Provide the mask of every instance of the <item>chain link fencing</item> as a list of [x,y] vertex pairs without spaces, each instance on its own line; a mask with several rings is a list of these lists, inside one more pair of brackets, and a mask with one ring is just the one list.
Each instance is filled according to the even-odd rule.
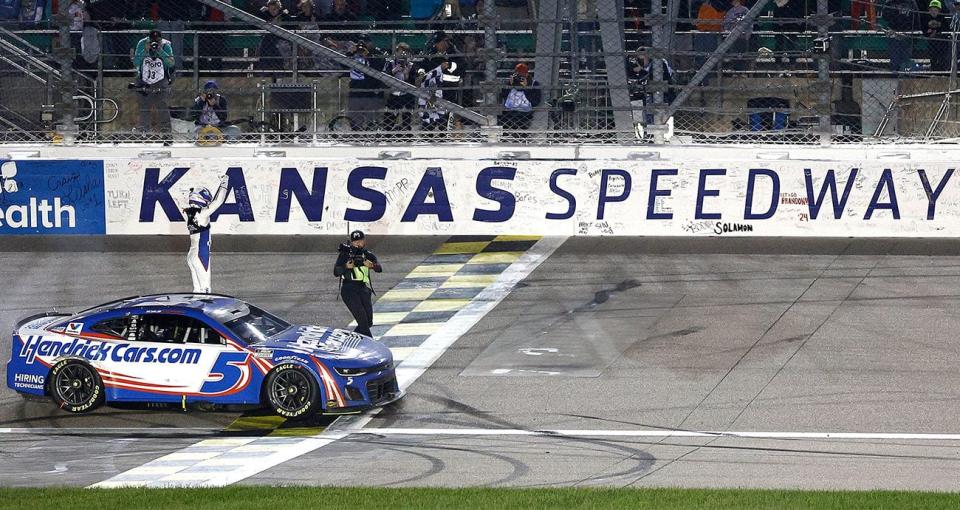
[[[377,144],[491,142],[526,144],[593,143],[641,144],[669,142],[811,144],[856,142],[951,141],[957,138],[956,42],[950,2],[937,12],[912,0],[820,0],[773,0],[760,5],[752,19],[753,2],[734,0],[397,0],[232,1],[231,5],[264,20],[259,25],[195,0],[68,1],[62,18],[54,15],[61,5],[36,0],[20,2],[18,12],[0,10],[0,142],[64,142],[59,125],[67,108],[62,97],[72,97],[79,143],[136,143]],[[272,34],[270,25],[283,28],[415,87],[421,98],[312,50],[309,44]],[[64,56],[58,28],[70,27],[67,45],[75,54]],[[151,31],[159,31],[157,60],[150,56]],[[697,71],[715,62],[696,82]]]

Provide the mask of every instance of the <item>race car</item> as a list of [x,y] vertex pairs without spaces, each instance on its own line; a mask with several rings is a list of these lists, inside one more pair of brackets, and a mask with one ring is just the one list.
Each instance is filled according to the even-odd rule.
[[367,336],[340,329],[293,325],[253,305],[230,296],[207,294],[163,294],[124,298],[73,314],[46,312],[19,320],[13,333],[12,356],[7,365],[7,385],[25,395],[48,396],[63,410],[76,413],[87,412],[106,402],[155,402],[183,404],[196,403],[270,406],[277,414],[289,418],[304,418],[317,413],[340,414],[393,403],[402,396],[397,383],[390,349]]

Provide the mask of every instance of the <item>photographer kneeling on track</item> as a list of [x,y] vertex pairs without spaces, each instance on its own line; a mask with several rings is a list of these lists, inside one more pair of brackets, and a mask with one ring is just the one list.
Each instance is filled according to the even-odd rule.
[[237,126],[224,124],[228,121],[228,106],[227,99],[220,92],[216,81],[210,80],[204,84],[203,90],[196,99],[191,109],[191,117],[197,126],[193,134],[200,140],[211,134],[217,138],[221,133],[225,139],[235,139],[241,134],[241,130]]
[[171,42],[162,38],[160,31],[152,30],[147,37],[140,40],[136,47],[134,59],[136,70],[136,82],[129,85],[130,89],[136,89],[140,96],[138,100],[139,112],[139,131],[145,133],[150,131],[152,111],[156,110],[158,117],[157,123],[160,132],[167,133],[171,132],[171,120],[169,107],[167,101],[175,71],[175,62]]
[[340,244],[338,248],[339,252],[334,269],[334,275],[340,278],[340,295],[347,307],[350,311],[357,323],[355,332],[372,337],[370,328],[373,324],[372,293],[374,293],[370,278],[370,270],[377,272],[382,272],[382,268],[374,254],[365,249],[365,237],[362,231],[357,230],[350,233],[350,242]]

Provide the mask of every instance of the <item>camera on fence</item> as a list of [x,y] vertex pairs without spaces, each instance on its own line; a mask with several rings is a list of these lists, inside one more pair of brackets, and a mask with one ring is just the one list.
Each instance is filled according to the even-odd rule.
[[829,37],[822,37],[814,39],[813,43],[813,48],[814,52],[821,54],[827,54],[830,50],[830,41]]

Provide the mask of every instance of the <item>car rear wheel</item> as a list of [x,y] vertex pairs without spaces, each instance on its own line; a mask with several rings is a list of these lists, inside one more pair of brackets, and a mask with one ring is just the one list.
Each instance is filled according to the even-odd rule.
[[103,403],[105,396],[102,380],[95,369],[89,365],[77,360],[65,360],[56,364],[51,370],[48,378],[49,384],[49,391],[53,400],[60,408],[73,413],[81,413],[91,411]]
[[295,364],[288,363],[277,366],[270,373],[265,383],[265,389],[268,402],[277,414],[287,418],[304,418],[314,415],[320,408],[320,391],[316,379],[303,368]]

